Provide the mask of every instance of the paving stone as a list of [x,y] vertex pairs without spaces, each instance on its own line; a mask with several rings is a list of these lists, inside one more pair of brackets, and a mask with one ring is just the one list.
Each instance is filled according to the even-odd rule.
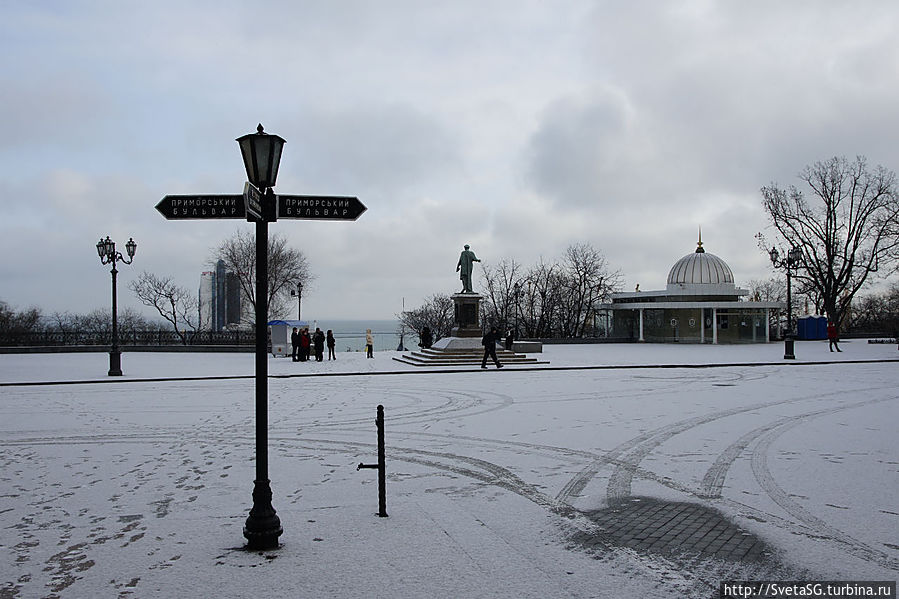
[[754,563],[764,558],[767,547],[761,540],[725,519],[717,509],[695,503],[662,501],[653,498],[641,497],[621,502],[610,508],[587,514],[607,531],[602,535],[603,542],[608,544],[629,547],[639,551],[670,553],[674,551],[710,556],[731,561]]

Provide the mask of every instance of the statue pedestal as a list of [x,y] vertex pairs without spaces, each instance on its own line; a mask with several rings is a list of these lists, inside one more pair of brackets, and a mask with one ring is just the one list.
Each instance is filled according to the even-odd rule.
[[451,296],[454,302],[454,316],[455,326],[451,331],[451,336],[458,338],[470,338],[474,337],[480,339],[483,335],[479,319],[480,310],[479,306],[483,296],[476,293],[456,293]]
[[451,329],[450,336],[441,339],[431,346],[436,350],[469,350],[482,351],[481,340],[483,334],[479,320],[480,314],[480,302],[484,297],[476,293],[463,293],[454,293],[451,297],[454,302],[454,318],[455,326]]

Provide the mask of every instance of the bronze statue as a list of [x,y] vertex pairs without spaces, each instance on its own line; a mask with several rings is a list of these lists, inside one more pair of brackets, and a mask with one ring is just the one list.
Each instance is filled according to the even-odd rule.
[[472,287],[472,278],[473,262],[481,262],[470,249],[470,245],[466,244],[463,251],[460,256],[456,271],[460,273],[460,279],[462,280],[463,288],[462,293],[474,293]]

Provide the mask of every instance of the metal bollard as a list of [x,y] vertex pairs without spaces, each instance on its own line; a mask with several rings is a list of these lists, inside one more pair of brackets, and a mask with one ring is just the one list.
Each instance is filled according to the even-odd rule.
[[376,419],[378,447],[378,464],[366,464],[360,463],[357,468],[357,471],[364,468],[378,470],[379,495],[379,517],[388,517],[386,509],[386,463],[384,433],[384,410],[383,405],[378,405]]

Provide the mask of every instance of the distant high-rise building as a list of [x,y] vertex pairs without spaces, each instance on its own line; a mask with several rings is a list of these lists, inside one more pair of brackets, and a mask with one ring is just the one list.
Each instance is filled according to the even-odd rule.
[[226,312],[225,317],[226,325],[240,324],[241,320],[241,289],[238,276],[232,272],[226,274],[225,294]]
[[239,279],[235,273],[227,271],[223,260],[218,260],[214,271],[204,271],[201,275],[199,293],[199,309],[200,329],[205,330],[221,331],[229,325],[239,324],[241,319],[240,290]]
[[198,308],[199,316],[199,330],[215,330],[214,324],[213,311],[215,291],[215,273],[212,271],[205,271],[201,273],[199,290],[198,295],[199,304]]
[[226,271],[224,261],[220,260],[216,263],[215,274],[215,301],[214,306],[215,330],[219,331],[223,329],[225,325],[226,315],[226,296],[225,292],[226,276]]

